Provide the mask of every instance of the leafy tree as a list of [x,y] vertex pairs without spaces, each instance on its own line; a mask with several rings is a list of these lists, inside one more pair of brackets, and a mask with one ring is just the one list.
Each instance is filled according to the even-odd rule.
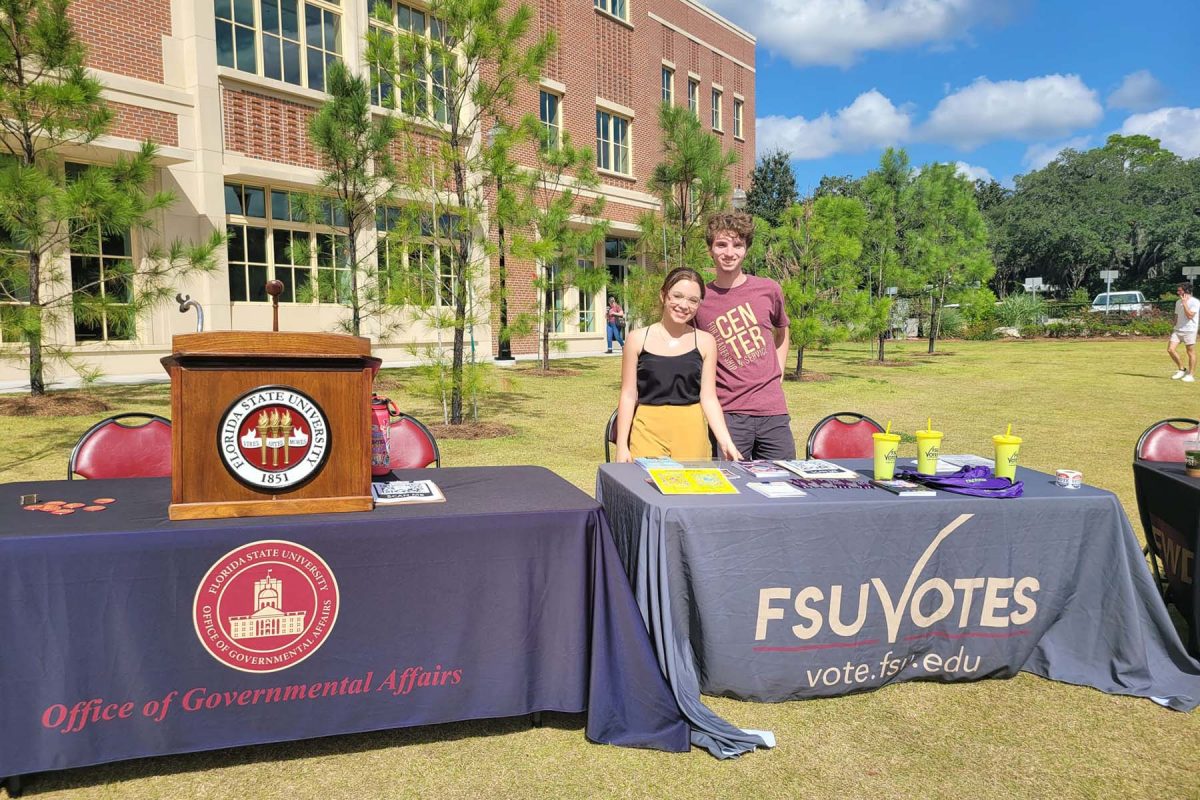
[[947,292],[985,283],[995,271],[987,245],[987,228],[976,201],[974,187],[969,180],[959,175],[954,164],[933,164],[924,166],[914,183],[913,202],[916,221],[910,240],[913,263],[931,289],[930,325],[928,333],[930,354],[935,351],[940,307],[944,304]]
[[1066,150],[1044,168],[1016,178],[1014,194],[997,208],[988,207],[989,224],[996,233],[996,249],[1000,275],[1007,279],[1036,275],[1068,292],[1087,287],[1096,290],[1102,285],[1097,273],[1103,269],[1121,270],[1120,285],[1157,290],[1178,276],[1178,268],[1200,257],[1200,236],[1197,232],[1195,209],[1200,206],[1200,165],[1197,160],[1183,161],[1149,137],[1112,135],[1104,146],[1083,152]]
[[[138,152],[109,165],[80,167],[64,164],[63,146],[91,143],[110,129],[114,115],[101,96],[102,85],[85,70],[85,51],[66,14],[68,0],[0,0],[0,145],[7,153],[0,166],[0,298],[15,303],[0,319],[0,333],[9,341],[25,343],[16,353],[27,352],[31,395],[44,395],[46,361],[60,361],[88,377],[94,374],[65,346],[54,343],[54,334],[74,321],[76,328],[107,329],[110,335],[132,338],[136,319],[173,296],[175,281],[216,268],[214,255],[224,240],[219,231],[198,245],[175,241],[164,248],[153,234],[152,217],[173,204],[172,194],[151,191],[156,147],[147,141]],[[98,253],[104,243],[112,246],[129,235],[138,258],[79,259],[76,269],[67,270],[67,251]]]
[[798,200],[795,177],[790,162],[790,156],[783,150],[775,150],[760,157],[750,176],[750,187],[746,197],[746,211],[752,215],[766,220],[772,227],[780,225],[783,216]]
[[[422,199],[440,221],[443,211],[454,218],[448,225],[450,320],[445,320],[453,329],[450,383],[449,423],[463,423],[464,362],[468,329],[473,329],[475,308],[470,288],[477,280],[488,255],[485,248],[475,246],[474,231],[478,230],[484,209],[487,153],[479,146],[486,122],[502,118],[514,103],[518,86],[535,84],[554,45],[554,35],[532,33],[533,12],[525,3],[510,9],[505,0],[432,0],[430,7],[432,37],[398,36],[394,42],[377,28],[368,34],[367,59],[381,91],[397,94],[402,112],[399,148],[405,163],[397,178],[406,193]],[[442,195],[448,194],[453,203],[446,204]]]
[[847,339],[854,328],[862,325],[869,313],[869,294],[861,288],[857,263],[863,248],[862,239],[867,224],[865,208],[860,201],[849,197],[826,196],[793,206],[784,214],[781,224],[769,231],[765,259],[771,273],[781,282],[790,323],[790,340],[796,351],[795,378],[801,378],[805,348],[812,346],[824,346]]
[[872,296],[871,326],[878,337],[878,360],[884,361],[886,339],[890,326],[891,301],[886,291],[893,286],[903,292],[918,285],[918,279],[908,262],[907,237],[910,225],[911,203],[914,176],[905,151],[888,148],[881,157],[879,167],[866,175],[861,182],[861,192],[868,211],[868,223],[864,239],[863,262]]
[[[350,306],[350,317],[344,324],[346,332],[359,336],[363,318],[377,317],[382,325],[384,316],[392,307],[387,283],[361,279],[375,270],[369,263],[375,247],[363,248],[366,236],[375,234],[376,208],[393,198],[396,172],[391,153],[397,130],[396,118],[389,114],[373,115],[371,109],[370,85],[366,78],[354,74],[339,60],[328,66],[326,87],[329,97],[309,124],[310,138],[326,169],[321,181],[322,188],[334,197],[334,209],[346,227],[346,260],[350,285],[345,293]],[[389,94],[381,100],[388,106],[395,107],[395,94]],[[301,258],[294,257],[300,264],[309,261],[306,254]]]
[[704,129],[690,110],[684,107],[662,104],[659,111],[659,124],[663,141],[663,157],[655,166],[647,186],[662,202],[662,216],[660,220],[653,213],[642,218],[643,242],[651,256],[661,255],[660,262],[666,265],[687,265],[702,271],[710,268],[710,261],[705,240],[705,227],[708,216],[728,205],[732,187],[727,172],[737,160],[735,152],[723,150],[721,139]]
[[850,175],[838,176],[824,175],[820,180],[818,186],[814,192],[814,197],[832,196],[851,197],[859,197],[862,191],[862,179],[855,179]]
[[[553,308],[553,294],[575,286],[581,295],[592,297],[603,289],[607,282],[607,270],[601,265],[598,269],[589,257],[581,264],[581,254],[591,254],[607,233],[607,222],[598,220],[604,206],[604,197],[592,195],[600,182],[594,168],[594,153],[589,147],[574,147],[570,134],[564,131],[554,140],[536,116],[524,118],[521,128],[527,140],[537,143],[535,166],[514,176],[520,194],[519,203],[511,205],[510,221],[519,224],[513,243],[514,252],[531,257],[543,266],[543,273],[534,285],[543,295],[542,313],[520,317],[515,326],[519,333],[533,324],[540,328],[540,347],[543,369],[548,371],[552,331],[556,315],[563,310]],[[522,235],[524,229],[536,235]]]

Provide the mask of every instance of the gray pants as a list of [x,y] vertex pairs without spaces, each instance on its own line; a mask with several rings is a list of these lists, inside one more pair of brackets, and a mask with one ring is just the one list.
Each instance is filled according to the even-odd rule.
[[[734,413],[724,413],[724,419],[734,444],[745,459],[765,459],[772,460],[796,458],[796,445],[790,429],[790,415],[759,416]],[[720,458],[720,453],[715,441],[710,432],[714,458]]]

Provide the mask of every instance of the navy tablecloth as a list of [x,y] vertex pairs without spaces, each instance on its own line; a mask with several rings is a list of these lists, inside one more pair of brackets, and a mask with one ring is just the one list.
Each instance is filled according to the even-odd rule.
[[[368,513],[175,522],[165,519],[170,487],[167,480],[87,481],[0,485],[0,777],[130,758],[477,718],[508,717],[546,710],[587,713],[586,735],[595,742],[686,751],[689,731],[659,669],[598,503],[541,467],[445,469],[400,475],[434,479],[448,498],[445,503],[384,507]],[[105,511],[57,515],[20,509],[20,496],[35,493],[40,501],[90,502],[105,497],[116,499]],[[242,661],[229,664],[212,654],[233,635]],[[282,650],[292,624],[311,626]]]
[[[831,696],[912,679],[955,681],[1011,676],[1020,670],[1109,692],[1149,697],[1178,710],[1192,710],[1200,701],[1200,664],[1188,657],[1155,588],[1135,537],[1115,495],[1092,487],[1070,490],[1054,486],[1054,477],[1021,468],[1026,495],[1014,500],[983,499],[939,492],[935,498],[899,497],[878,489],[811,489],[808,497],[769,500],[743,487],[748,477],[736,481],[740,495],[662,496],[635,464],[602,465],[596,485],[664,672],[695,731],[709,735],[717,749],[739,751],[758,743],[717,719],[700,702],[701,693],[764,701]],[[868,476],[868,464],[849,462]]]
[[1144,528],[1157,553],[1168,583],[1171,602],[1177,607],[1189,626],[1189,647],[1193,653],[1200,653],[1200,626],[1196,617],[1200,609],[1200,582],[1196,575],[1196,553],[1200,546],[1200,478],[1188,477],[1183,463],[1136,461],[1133,466],[1135,491]]

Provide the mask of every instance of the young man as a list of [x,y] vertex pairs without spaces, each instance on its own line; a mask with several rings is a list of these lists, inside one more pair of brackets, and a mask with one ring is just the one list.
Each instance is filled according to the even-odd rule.
[[[1179,298],[1175,305],[1176,324],[1169,340],[1168,352],[1178,369],[1173,375],[1171,379],[1193,382],[1196,363],[1195,345],[1200,317],[1200,300],[1193,296],[1191,284],[1185,282],[1177,285],[1177,294]],[[1177,346],[1181,342],[1185,345],[1188,363],[1186,369],[1177,351]]]
[[753,237],[753,219],[743,212],[717,213],[707,223],[707,241],[716,272],[697,313],[694,323],[714,336],[717,344],[717,393],[732,440],[745,459],[792,459],[797,454],[781,382],[789,345],[789,323],[780,286],[773,280],[744,274],[742,264]]

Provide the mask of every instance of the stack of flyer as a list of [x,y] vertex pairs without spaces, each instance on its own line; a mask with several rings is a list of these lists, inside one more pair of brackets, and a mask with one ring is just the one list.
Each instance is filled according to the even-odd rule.
[[392,481],[371,482],[372,497],[377,505],[445,502],[445,496],[432,480],[405,481],[394,480]]
[[768,498],[807,497],[806,492],[788,481],[758,482],[752,481],[745,484],[748,488]]
[[812,460],[779,460],[774,463],[794,473],[802,478],[810,480],[833,479],[857,479],[861,477],[858,473],[825,460],[814,459]]

